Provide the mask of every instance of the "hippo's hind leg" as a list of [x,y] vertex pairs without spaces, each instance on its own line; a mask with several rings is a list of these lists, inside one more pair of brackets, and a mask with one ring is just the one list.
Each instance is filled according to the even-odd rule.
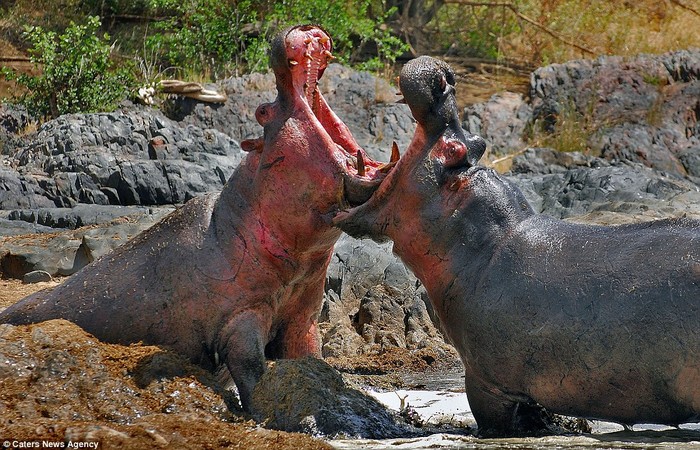
[[478,433],[480,437],[493,437],[526,436],[550,434],[557,428],[554,424],[553,416],[538,404],[527,399],[515,400],[506,396],[502,393],[493,391],[481,386],[477,382],[473,383],[467,378],[466,392],[471,409],[478,426]]
[[266,337],[269,324],[262,323],[260,316],[252,312],[248,312],[239,315],[226,325],[230,336],[225,340],[222,352],[224,356],[226,365],[237,387],[242,407],[245,411],[250,411],[253,389],[262,376],[265,370],[265,357],[264,352]]

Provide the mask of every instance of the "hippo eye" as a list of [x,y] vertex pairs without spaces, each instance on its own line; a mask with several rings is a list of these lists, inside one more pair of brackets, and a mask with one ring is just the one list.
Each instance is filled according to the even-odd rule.
[[448,143],[444,151],[444,164],[446,168],[453,168],[462,166],[466,164],[467,160],[467,149],[465,145],[460,142],[453,141]]

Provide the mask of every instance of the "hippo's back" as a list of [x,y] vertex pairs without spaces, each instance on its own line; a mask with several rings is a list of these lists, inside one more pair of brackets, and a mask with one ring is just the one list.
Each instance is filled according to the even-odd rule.
[[537,217],[532,223],[524,225],[491,262],[490,272],[481,279],[475,294],[470,297],[468,314],[464,314],[467,332],[460,333],[462,352],[470,350],[473,360],[485,361],[478,376],[507,391],[524,394],[553,411],[564,414],[612,420],[630,424],[642,422],[675,424],[690,420],[700,414],[700,313],[700,222],[685,220],[668,220],[612,227],[583,226]]
[[197,250],[206,239],[212,205],[216,199],[216,194],[194,199],[127,243],[82,269],[56,288],[37,292],[21,300],[0,313],[0,323],[27,324],[60,318],[73,322],[103,341],[119,343],[129,343],[142,341],[154,344],[170,344],[167,333],[160,332],[172,316],[169,310],[175,299],[189,296],[184,290],[196,288],[184,280],[192,271],[188,263],[198,258]]

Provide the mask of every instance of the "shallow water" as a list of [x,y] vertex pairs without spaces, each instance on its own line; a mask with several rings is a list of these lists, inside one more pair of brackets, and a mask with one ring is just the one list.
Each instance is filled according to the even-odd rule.
[[[377,440],[344,439],[329,441],[332,446],[340,450],[359,449],[373,450],[404,449],[477,449],[481,450],[492,449],[542,450],[557,449],[573,450],[580,449],[700,449],[700,423],[684,424],[678,429],[657,425],[635,425],[632,431],[625,431],[621,425],[599,421],[592,421],[593,432],[589,434],[532,438],[480,439],[470,436],[447,433],[442,433],[420,438],[404,438]],[[465,393],[441,390],[400,390],[392,392],[367,392],[388,407],[397,411],[407,405],[415,410],[426,423],[436,424],[448,422],[466,427],[475,425]]]

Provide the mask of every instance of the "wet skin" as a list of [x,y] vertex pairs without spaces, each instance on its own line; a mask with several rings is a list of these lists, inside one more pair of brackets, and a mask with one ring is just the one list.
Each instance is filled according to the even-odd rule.
[[331,224],[331,218],[341,206],[356,204],[369,197],[390,166],[367,160],[347,129],[327,105],[316,85],[331,56],[331,39],[322,29],[303,25],[283,31],[272,43],[271,63],[276,76],[278,93],[275,102],[261,105],[255,116],[264,129],[264,137],[241,143],[249,153],[220,193],[193,199],[141,235],[80,271],[50,292],[39,292],[0,312],[0,323],[27,324],[55,318],[66,318],[104,341],[127,344],[140,341],[169,348],[212,370],[225,363],[238,389],[243,407],[248,410],[253,387],[264,371],[266,357],[294,358],[306,355],[319,355],[317,317],[321,307],[325,275],[333,247],[341,232]]
[[610,227],[572,224],[534,213],[518,188],[492,170],[476,165],[486,146],[478,137],[466,135],[460,128],[454,94],[454,75],[445,63],[424,56],[406,64],[400,78],[401,90],[417,122],[415,138],[390,174],[368,202],[340,213],[335,222],[352,236],[394,240],[394,251],[426,286],[427,292],[446,335],[459,351],[465,367],[467,396],[482,436],[499,436],[539,433],[522,413],[537,403],[554,413],[619,422],[623,424],[648,423],[676,424],[700,420],[700,221],[677,219]]

